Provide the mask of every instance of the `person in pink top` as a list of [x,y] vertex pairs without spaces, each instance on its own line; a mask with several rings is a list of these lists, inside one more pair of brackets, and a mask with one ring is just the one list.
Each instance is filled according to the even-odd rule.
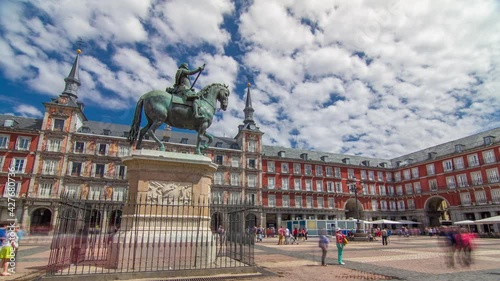
[[343,256],[343,250],[345,245],[344,243],[344,239],[347,237],[343,234],[342,233],[340,228],[337,228],[336,231],[336,244],[338,252],[338,262],[340,265],[344,265],[345,264],[342,260]]

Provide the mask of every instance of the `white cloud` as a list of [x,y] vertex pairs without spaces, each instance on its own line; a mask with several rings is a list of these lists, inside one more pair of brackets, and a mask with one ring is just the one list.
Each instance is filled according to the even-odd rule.
[[25,104],[21,104],[16,106],[15,105],[14,111],[18,114],[25,117],[39,118],[43,116],[43,114],[40,110],[33,106]]

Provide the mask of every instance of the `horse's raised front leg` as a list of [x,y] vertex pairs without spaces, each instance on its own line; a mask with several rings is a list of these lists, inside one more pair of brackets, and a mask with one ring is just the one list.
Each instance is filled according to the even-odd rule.
[[213,136],[205,131],[205,132],[204,136],[209,139],[208,140],[205,144],[202,149],[207,149],[213,141],[214,137],[213,139]]

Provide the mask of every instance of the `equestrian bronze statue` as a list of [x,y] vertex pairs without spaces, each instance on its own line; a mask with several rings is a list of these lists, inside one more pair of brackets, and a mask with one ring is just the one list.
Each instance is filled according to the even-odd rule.
[[[186,64],[182,64],[177,72],[174,87],[169,87],[166,91],[156,90],[146,93],[140,97],[136,107],[134,116],[128,138],[132,145],[137,139],[136,149],[141,149],[143,136],[148,132],[150,137],[154,139],[159,146],[160,151],[165,151],[164,144],[158,139],[154,133],[163,123],[177,128],[193,130],[197,131],[197,137],[196,154],[201,154],[202,150],[208,148],[214,137],[206,132],[212,123],[218,100],[221,109],[225,111],[228,105],[228,99],[230,92],[227,85],[216,83],[211,84],[205,87],[199,92],[195,93],[186,76],[201,72],[202,66],[195,71],[189,71]],[[143,108],[148,123],[141,130],[140,127]],[[201,147],[202,136],[208,138],[208,141]]]

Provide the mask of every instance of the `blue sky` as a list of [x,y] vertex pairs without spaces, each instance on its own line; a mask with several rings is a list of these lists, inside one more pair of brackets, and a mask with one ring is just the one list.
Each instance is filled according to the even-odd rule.
[[37,0],[29,1],[3,0],[0,5],[0,112],[40,118],[44,109],[42,103],[61,94],[77,48],[81,47],[79,99],[85,103],[85,113],[90,120],[129,124],[138,97],[144,93],[171,85],[178,65],[184,61],[193,67],[207,64],[196,85],[197,89],[214,82],[226,83],[231,88],[231,93],[228,111],[221,113],[208,131],[219,136],[236,136],[238,125],[242,123],[247,80],[250,80],[256,122],[264,133],[264,144],[385,158],[392,158],[448,141],[500,126],[500,12],[499,1],[378,1],[332,1],[312,0],[304,1],[278,0],[232,1],[227,0],[199,1],[190,0],[168,1]]

